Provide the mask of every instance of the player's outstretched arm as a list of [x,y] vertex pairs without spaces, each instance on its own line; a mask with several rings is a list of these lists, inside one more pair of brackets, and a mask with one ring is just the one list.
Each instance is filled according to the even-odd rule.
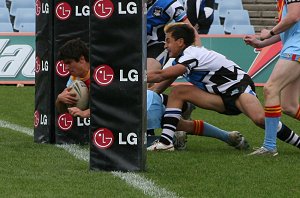
[[256,35],[246,35],[244,38],[244,42],[248,45],[249,45],[255,48],[262,48],[273,44],[280,41],[281,40],[279,35],[276,35],[268,39],[262,40],[258,39]]

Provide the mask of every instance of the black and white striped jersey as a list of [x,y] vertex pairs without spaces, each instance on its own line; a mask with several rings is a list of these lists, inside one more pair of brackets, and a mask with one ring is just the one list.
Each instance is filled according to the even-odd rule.
[[182,55],[178,57],[174,60],[173,65],[178,64],[182,64],[186,66],[186,73],[183,75],[186,79],[188,81],[196,86],[201,89],[211,93],[219,94],[224,93],[232,86],[238,83],[246,76],[248,77],[247,73],[242,70],[237,64],[230,60],[229,60],[223,55],[211,50],[209,50],[204,47],[189,46],[183,51]]

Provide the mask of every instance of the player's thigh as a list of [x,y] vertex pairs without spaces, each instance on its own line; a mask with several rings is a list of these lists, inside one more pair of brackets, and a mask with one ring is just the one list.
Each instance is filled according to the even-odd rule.
[[257,124],[262,125],[264,124],[264,110],[262,105],[256,96],[246,93],[244,93],[240,95],[236,102],[236,105],[240,110],[242,112]]
[[298,78],[284,88],[281,92],[281,105],[284,111],[291,112],[292,114],[296,112],[298,108],[299,104],[300,90],[300,75],[299,78]]
[[274,68],[272,73],[269,78],[266,84],[266,88],[270,86],[276,89],[281,90],[289,84],[299,78],[300,74],[300,64],[299,62],[282,59],[279,59]]
[[181,85],[173,87],[172,92],[175,93],[176,97],[180,97],[182,99],[181,100],[190,102],[199,107],[205,109],[214,110],[220,112],[224,112],[225,110],[224,104],[221,97],[218,95],[209,93],[204,91],[193,85]]

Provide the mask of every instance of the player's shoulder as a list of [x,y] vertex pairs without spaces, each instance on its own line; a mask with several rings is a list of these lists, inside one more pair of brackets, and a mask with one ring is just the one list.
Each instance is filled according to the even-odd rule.
[[203,53],[208,51],[205,47],[201,46],[202,47],[192,45],[188,47],[184,50],[183,55],[196,56],[200,54],[198,53]]

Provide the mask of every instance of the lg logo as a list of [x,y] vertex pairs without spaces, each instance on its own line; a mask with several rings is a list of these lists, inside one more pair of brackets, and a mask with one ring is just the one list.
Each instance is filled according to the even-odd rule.
[[58,117],[57,123],[59,128],[64,131],[66,131],[72,128],[73,124],[73,118],[70,114],[66,113],[62,114],[61,113]]
[[67,20],[71,15],[72,8],[71,8],[70,4],[66,3],[67,2],[63,2],[58,4],[57,5],[55,9],[56,17],[61,20]]
[[63,61],[57,61],[56,66],[56,73],[61,77],[65,77],[69,75],[69,72],[66,68],[65,63],[64,65]]
[[36,16],[38,16],[42,13],[47,14],[49,14],[49,4],[47,3],[41,3],[41,2],[40,0],[36,0]]
[[[111,0],[98,0],[97,2],[96,0],[93,6],[94,15],[100,19],[105,19],[110,18],[114,11],[114,6]],[[124,6],[123,7],[123,2],[118,2],[118,14],[122,15],[129,14],[137,14],[137,6],[135,2],[129,2]]]
[[35,111],[34,114],[34,127],[36,128],[40,125],[38,124],[43,125],[47,126],[45,125],[47,125],[47,119],[48,121],[47,116],[47,115],[40,114],[38,111]]
[[99,0],[95,2],[93,6],[93,10],[95,14],[95,16],[101,19],[105,19],[110,17],[113,13],[114,9],[114,7],[113,3],[109,0]]
[[[111,147],[115,140],[113,132],[106,128],[100,128],[94,132],[93,137],[93,142],[96,147],[100,149],[107,149]],[[137,135],[137,134],[132,132],[127,135],[128,136],[124,138],[123,135],[124,135],[123,133],[119,133],[119,145],[137,145],[138,140]]]
[[114,141],[114,136],[112,132],[108,129],[106,128],[99,128],[98,130],[94,132],[93,137],[93,141],[94,145],[100,149],[106,149],[112,146],[112,145]]
[[[113,80],[115,75],[113,69],[108,65],[101,65],[97,67],[96,67],[94,71],[93,77],[96,83],[101,86],[106,86],[112,83]],[[120,73],[120,82],[126,82],[128,81],[133,82],[137,82],[138,80],[138,71],[134,69],[129,70],[127,73],[122,69],[121,68],[119,75]]]
[[110,66],[106,65],[101,65],[96,68],[95,68],[93,76],[96,83],[101,86],[106,86],[112,83],[114,76],[114,72]]
[[42,60],[37,56],[36,55],[35,68],[35,72],[38,73],[41,71],[48,71],[48,61],[44,61]]

